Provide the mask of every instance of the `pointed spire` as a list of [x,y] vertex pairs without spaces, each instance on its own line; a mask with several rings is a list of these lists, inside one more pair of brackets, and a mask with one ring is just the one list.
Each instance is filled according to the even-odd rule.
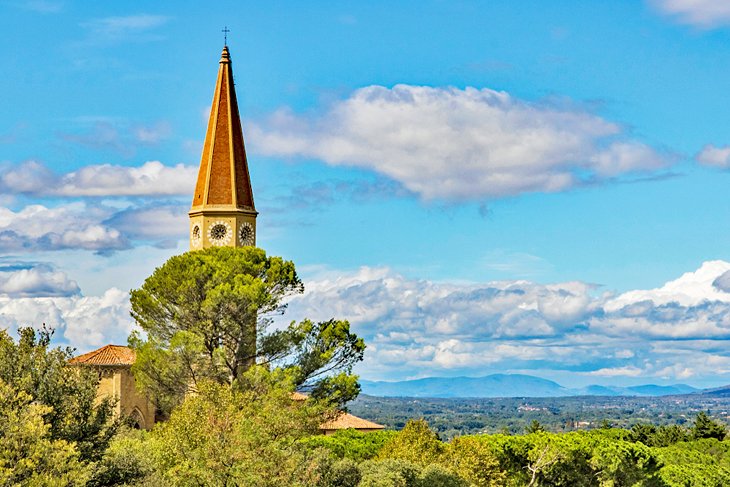
[[200,210],[208,208],[229,209],[237,209],[255,213],[254,202],[245,150],[242,130],[235,91],[230,54],[227,46],[224,46],[219,64],[219,69],[198,176],[192,203],[192,210]]

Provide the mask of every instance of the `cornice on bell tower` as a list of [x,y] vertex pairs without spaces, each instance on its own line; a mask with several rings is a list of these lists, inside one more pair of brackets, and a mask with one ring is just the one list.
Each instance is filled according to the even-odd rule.
[[[255,245],[255,220],[257,213],[255,209],[253,196],[231,65],[231,59],[228,47],[224,46],[220,61],[217,79],[195,190],[189,215],[191,220],[191,249],[224,245],[232,246]],[[221,237],[224,228],[227,234]]]

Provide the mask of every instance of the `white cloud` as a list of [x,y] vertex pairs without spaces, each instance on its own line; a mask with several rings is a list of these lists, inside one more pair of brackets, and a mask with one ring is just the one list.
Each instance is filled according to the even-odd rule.
[[587,319],[596,307],[588,292],[592,286],[575,282],[545,286],[526,281],[504,282],[499,281],[476,285],[459,285],[407,279],[384,268],[361,268],[358,272],[308,283],[303,297],[295,299],[290,305],[294,308],[305,308],[309,315],[319,319],[341,316],[372,327],[376,324],[388,323],[388,330],[407,333],[413,331],[432,337],[440,336],[448,338],[464,335],[492,338],[550,336],[562,334],[565,328]]
[[698,162],[703,165],[725,169],[730,168],[730,146],[717,147],[711,144],[705,146],[695,157]]
[[112,287],[100,296],[83,296],[32,298],[8,298],[0,297],[0,327],[15,331],[20,326],[39,326],[44,323],[53,328],[64,338],[65,342],[84,351],[109,343],[124,344],[134,325],[129,313],[130,307],[128,293]]
[[622,376],[635,377],[642,375],[645,371],[637,367],[631,366],[624,366],[626,367],[604,368],[593,371],[587,373],[590,375],[605,377],[618,377]]
[[[364,337],[368,346],[365,363],[359,370],[367,379],[416,377],[452,374],[478,375],[493,371],[545,374],[545,370],[572,373],[611,384],[618,379],[694,380],[715,381],[730,377],[730,357],[727,346],[730,335],[730,302],[712,294],[713,283],[730,268],[730,262],[712,261],[655,290],[627,292],[619,296],[596,295],[592,286],[578,282],[545,285],[524,281],[500,281],[466,284],[445,283],[406,278],[386,268],[363,268],[350,272],[325,272],[308,280],[305,294],[291,299],[288,312],[278,324],[305,317],[322,320],[333,317],[349,319],[355,332]],[[23,268],[10,266],[0,272],[0,308],[0,327],[47,324],[60,330],[65,341],[84,351],[110,342],[123,343],[134,326],[129,314],[128,293],[113,287],[100,296],[81,296],[75,283],[64,274],[49,268],[36,267],[36,274],[56,283],[54,292],[69,294],[38,298],[43,280],[22,272]],[[707,300],[699,295],[699,288],[709,292]],[[33,297],[18,297],[24,292]]]
[[651,0],[654,5],[663,13],[673,16],[683,23],[697,26],[703,28],[710,28],[730,23],[730,4],[724,0]]
[[[730,374],[730,362],[726,345],[730,337],[730,295],[721,289],[717,279],[730,273],[730,262],[710,261],[656,289],[632,291],[618,295],[596,292],[593,286],[580,282],[570,282],[545,285],[527,281],[496,281],[483,283],[461,284],[409,279],[386,268],[363,268],[350,272],[321,272],[306,282],[306,293],[291,300],[285,320],[307,316],[319,320],[334,317],[349,319],[357,333],[365,338],[367,343],[366,362],[360,371],[367,378],[414,377],[454,373],[478,375],[490,370],[542,373],[546,370],[573,371],[604,381],[615,377],[681,380],[692,378],[719,380],[712,373],[710,363],[724,374]],[[674,367],[681,359],[683,367]]]
[[76,171],[57,176],[45,166],[36,161],[28,161],[16,167],[6,167],[0,174],[0,184],[5,191],[13,193],[23,193],[46,197],[51,196],[77,197],[90,196],[139,196],[186,195],[191,193],[197,174],[197,168],[180,164],[173,166],[167,166],[158,161],[148,161],[140,166],[124,166],[105,164],[84,166]]
[[319,158],[330,164],[364,167],[385,175],[426,199],[467,200],[502,197],[528,192],[552,192],[566,190],[587,182],[599,181],[638,171],[654,171],[667,165],[664,157],[648,146],[629,138],[619,125],[572,105],[522,101],[502,92],[485,89],[434,88],[422,86],[397,85],[391,89],[379,86],[371,86],[357,90],[347,99],[335,104],[323,113],[307,116],[280,110],[262,124],[254,124],[249,129],[255,149],[267,155]]
[[41,205],[30,205],[17,212],[7,208],[0,207],[0,250],[5,252],[71,249],[93,250],[101,252],[125,249],[129,247],[129,243],[118,230],[101,224],[100,220],[108,216],[106,210],[90,207],[82,203],[75,203],[50,209]]
[[[152,245],[159,248],[174,248],[180,240],[185,240],[187,224],[186,205],[166,203],[161,205],[149,204],[142,206],[118,199],[109,201],[77,201],[51,207],[36,204],[23,207],[18,210],[0,206],[0,250],[4,253],[73,250],[92,251],[107,256],[114,251],[128,249],[140,245]],[[97,180],[91,184],[104,184]]]
[[138,167],[113,166],[109,164],[86,166],[77,171],[66,174],[61,178],[59,186],[56,190],[57,194],[67,196],[128,196],[184,194],[190,193],[197,174],[197,168],[180,164],[173,167],[166,166],[158,161],[149,161]]
[[716,280],[730,271],[730,263],[718,260],[705,262],[695,271],[686,273],[674,280],[668,282],[659,288],[648,290],[635,290],[624,293],[606,303],[605,308],[609,311],[616,311],[629,305],[649,301],[656,305],[675,303],[686,307],[698,305],[708,301],[719,301],[725,303],[730,303],[730,293],[726,292],[715,284]]
[[13,298],[30,297],[50,297],[69,296],[79,294],[80,290],[76,282],[70,279],[67,274],[44,265],[38,265],[27,268],[9,269],[0,268],[0,295]]

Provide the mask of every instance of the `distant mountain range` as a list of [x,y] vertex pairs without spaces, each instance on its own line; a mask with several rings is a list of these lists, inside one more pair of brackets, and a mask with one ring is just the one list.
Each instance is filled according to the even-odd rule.
[[566,388],[555,382],[530,375],[514,374],[496,374],[480,377],[464,377],[442,378],[436,377],[394,382],[360,380],[363,393],[371,396],[392,397],[468,398],[513,397],[555,397],[578,396],[662,396],[688,394],[700,392],[717,396],[730,396],[730,386],[716,389],[703,391],[684,384],[664,386],[650,384],[627,387],[620,387],[593,385],[577,389]]

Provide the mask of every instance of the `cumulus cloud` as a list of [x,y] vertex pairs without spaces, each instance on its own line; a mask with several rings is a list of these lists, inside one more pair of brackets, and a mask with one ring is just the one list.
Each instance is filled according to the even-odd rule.
[[702,165],[725,169],[730,168],[730,146],[717,147],[711,144],[705,146],[694,158]]
[[558,335],[584,321],[595,311],[596,305],[590,295],[591,286],[583,283],[573,282],[546,286],[525,281],[499,281],[478,285],[460,285],[407,279],[384,268],[362,268],[357,273],[340,275],[335,278],[308,283],[306,295],[291,305],[304,306],[317,317],[323,319],[332,316],[347,316],[360,323],[376,324],[386,321],[392,325],[388,330],[406,333],[416,330],[427,335],[449,337],[467,335],[485,338],[524,337],[542,337]]
[[693,25],[702,28],[711,28],[730,23],[730,4],[721,0],[650,0],[663,13],[674,17],[682,23]]
[[76,282],[70,279],[66,273],[54,269],[47,265],[36,265],[23,268],[12,267],[0,267],[0,295],[12,298],[33,297],[56,297],[77,295],[81,292]]
[[605,306],[607,310],[614,311],[636,303],[650,302],[654,305],[665,305],[675,303],[685,307],[693,306],[708,302],[720,301],[726,303],[730,303],[730,295],[723,288],[721,283],[725,282],[723,277],[730,269],[730,263],[718,260],[705,262],[696,271],[688,272],[676,279],[668,282],[659,288],[648,290],[637,290],[626,292],[615,298],[608,301]]
[[[110,255],[116,251],[129,249],[138,245],[151,245],[161,248],[173,248],[185,235],[187,220],[186,206],[169,202],[141,204],[114,200],[103,202],[76,201],[51,207],[37,204],[29,205],[16,210],[0,206],[0,252],[22,252],[77,250],[87,250],[103,255]],[[92,185],[103,185],[103,182],[95,181]]]
[[[291,300],[289,317],[308,316],[318,320],[339,317],[350,319],[357,333],[365,337],[368,347],[363,374],[369,377],[410,377],[451,374],[483,374],[485,370],[510,370],[523,372],[553,370],[577,372],[599,379],[642,377],[675,380],[712,376],[712,367],[730,374],[730,358],[726,344],[730,337],[730,294],[722,289],[730,263],[712,260],[657,289],[631,291],[618,295],[597,292],[595,287],[579,281],[545,285],[527,281],[496,281],[483,283],[461,284],[409,279],[386,268],[361,268],[356,271],[323,273],[308,281],[305,294]],[[677,368],[678,357],[686,357],[681,367]]]
[[129,313],[130,309],[128,292],[113,288],[98,296],[84,296],[76,295],[67,297],[19,298],[0,297],[0,326],[13,332],[20,326],[39,326],[44,323],[56,330],[66,343],[84,351],[110,343],[124,344],[134,325]]
[[0,249],[4,252],[50,250],[79,249],[106,252],[129,248],[129,242],[118,230],[101,224],[98,220],[105,215],[105,210],[89,207],[82,203],[78,203],[52,208],[41,205],[30,205],[16,212],[7,208],[0,207]]
[[139,196],[186,195],[191,193],[197,174],[197,168],[180,164],[173,166],[167,166],[158,161],[148,161],[140,166],[123,166],[108,164],[91,165],[63,174],[56,174],[43,164],[32,160],[16,166],[7,166],[0,170],[0,186],[5,192],[27,194],[46,197],[51,196],[77,197],[90,196]]
[[[542,374],[548,371],[578,374],[608,383],[639,378],[678,381],[730,379],[730,356],[727,345],[730,335],[730,298],[716,284],[730,269],[730,263],[712,260],[657,289],[627,292],[619,295],[597,293],[595,287],[578,281],[545,285],[527,281],[497,281],[481,283],[449,283],[407,278],[389,269],[364,267],[352,272],[324,272],[307,281],[306,293],[290,300],[287,316],[276,318],[275,326],[284,325],[289,319],[307,317],[322,320],[334,317],[350,319],[355,332],[364,337],[369,345],[361,372],[366,378],[399,378],[456,374],[478,375],[495,370]],[[134,325],[130,318],[128,293],[113,287],[100,296],[81,296],[75,283],[64,274],[46,266],[0,266],[0,327],[8,328],[45,323],[60,330],[65,341],[84,351],[110,342],[124,343]],[[701,288],[709,294],[700,297]]]
[[397,85],[392,88],[372,86],[356,90],[351,96],[316,114],[298,115],[286,110],[280,110],[262,123],[252,125],[249,130],[255,149],[267,155],[318,158],[330,164],[355,166],[373,170],[401,183],[404,187],[426,199],[475,200],[508,196],[529,192],[553,192],[566,190],[587,182],[602,181],[631,173],[658,170],[668,163],[664,156],[645,144],[629,138],[621,126],[573,105],[522,101],[506,93],[487,89],[434,88],[422,86]]

